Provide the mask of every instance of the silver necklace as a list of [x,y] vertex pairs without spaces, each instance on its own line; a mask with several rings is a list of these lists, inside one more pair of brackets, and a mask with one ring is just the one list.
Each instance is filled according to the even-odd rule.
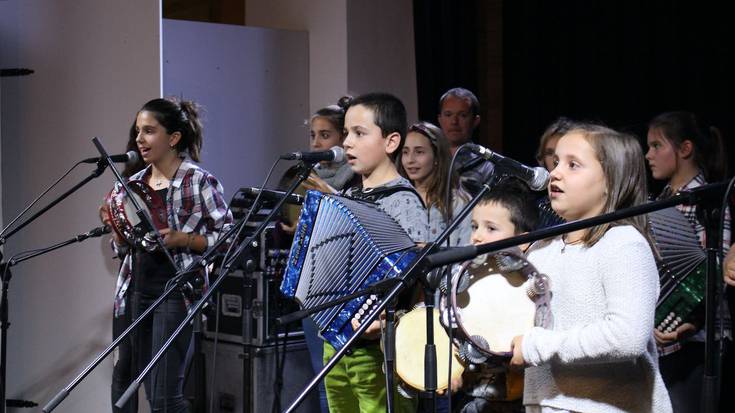
[[163,177],[158,179],[157,179],[154,184],[155,187],[157,188],[161,187],[165,184],[170,181],[167,177]]
[[580,242],[579,240],[571,242],[568,243],[566,240],[566,234],[565,234],[561,236],[562,245],[561,252],[562,253],[564,253],[566,249],[567,245],[572,245],[577,244]]

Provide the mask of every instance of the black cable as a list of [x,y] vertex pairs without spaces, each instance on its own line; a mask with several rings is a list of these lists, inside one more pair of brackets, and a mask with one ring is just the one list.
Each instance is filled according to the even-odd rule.
[[[251,216],[256,208],[265,187],[280,159],[277,159],[272,165],[261,187],[261,189],[253,202],[250,210],[249,210],[247,215],[243,220],[240,228],[230,244],[222,260],[223,263],[227,262],[233,248],[237,243],[236,241],[240,236]],[[216,361],[216,354],[218,341],[219,327],[219,297],[216,306],[217,314],[216,316],[215,339],[213,356]],[[217,239],[218,240],[222,237],[224,228],[226,224],[226,218],[231,209],[232,199],[227,207],[225,214]],[[166,378],[167,356],[164,360],[164,383]],[[168,289],[173,279],[170,279],[166,284],[166,289]],[[155,382],[158,369],[156,369],[156,375],[154,375],[153,381]],[[166,411],[167,404],[164,400],[164,411]],[[212,394],[210,405],[213,403],[214,395]],[[214,375],[210,381],[214,382]],[[237,191],[233,197],[233,199],[239,191]],[[164,320],[164,330],[166,321]]]
[[[250,219],[257,207],[268,181],[280,160],[280,157],[272,164],[257,194],[250,207],[246,216],[242,220],[239,228],[223,257],[222,262],[224,266],[228,263],[230,254],[232,253],[233,249],[246,226],[246,224]],[[218,336],[218,330],[214,335]],[[217,316],[219,318],[219,310]],[[218,275],[222,277],[222,274]],[[247,277],[247,274],[243,275]],[[245,375],[247,372],[243,372]],[[247,395],[243,395],[244,398]]]
[[[280,160],[280,158],[274,161],[269,170],[256,196],[251,205],[246,216],[241,220],[240,227],[237,231],[223,257],[222,262],[224,266],[229,261],[229,257],[242,233],[246,226],[246,224],[254,213],[258,206],[261,197],[268,182]],[[215,333],[215,349],[213,357],[216,357],[216,350],[217,338],[219,333],[218,329],[219,311],[219,300],[218,298],[217,309],[217,325]],[[228,204],[228,210],[231,208]],[[214,376],[211,380],[214,381]],[[223,275],[219,274],[218,277]],[[243,372],[245,375],[247,372]]]
[[[448,305],[446,305],[447,312],[448,346],[448,357],[447,388],[446,393],[448,400],[448,411],[452,412],[452,368],[454,352],[453,353],[454,311],[450,297],[452,289],[452,274],[450,270],[450,266],[445,266],[443,278],[446,278],[446,289]],[[463,150],[469,149],[471,144],[465,143],[458,148],[455,152],[450,163],[450,167],[448,173],[448,182],[445,194],[445,200],[448,212],[448,226],[454,220],[451,202],[451,190],[452,178],[454,171],[454,165],[458,154]],[[446,241],[448,248],[450,245],[450,238],[448,236]],[[501,176],[498,181],[499,182],[505,176]],[[462,275],[458,273],[458,279]],[[461,181],[459,185],[461,189]]]
[[[224,229],[227,222],[227,217],[230,212],[231,208],[230,206],[231,202],[227,204],[226,210],[224,214],[223,220],[218,231],[218,235],[215,241],[216,244],[224,234]],[[157,379],[158,370],[157,368],[155,373],[152,379],[152,398],[155,404],[155,383]],[[166,384],[167,374],[166,372],[167,368],[167,356],[164,362],[164,389]],[[171,278],[165,283],[164,291],[169,289],[171,285],[175,278]],[[164,394],[164,412],[168,411],[167,410],[167,394]],[[166,331],[166,325],[167,321],[165,316],[164,321],[163,330]],[[209,279],[205,280],[206,285],[208,285]],[[166,316],[168,315],[168,307],[166,311]],[[164,305],[168,306],[168,303],[164,303]],[[77,163],[78,166],[81,162]],[[238,191],[234,194],[236,194],[240,191]],[[194,358],[197,355],[193,355]]]
[[[455,152],[450,162],[449,169],[447,173],[447,185],[445,189],[444,199],[446,207],[447,213],[446,221],[448,226],[453,219],[453,206],[451,201],[452,185],[452,179],[454,172],[454,167],[456,159],[459,153],[464,150],[469,148],[469,144],[466,143],[460,146]],[[447,241],[447,246],[450,246],[448,236]],[[461,182],[460,187],[461,189]]]
[[[216,296],[215,311],[215,315],[214,338],[212,352],[212,362],[210,380],[210,387],[209,407],[208,412],[214,412],[215,388],[216,380],[217,356],[219,341],[220,306],[221,296],[221,292],[218,292]],[[240,190],[237,190],[227,205],[227,208],[225,214],[225,218],[231,212],[231,205]],[[223,234],[225,223],[224,220],[215,242],[219,241]]]
[[278,328],[276,326],[274,342],[275,340],[274,351],[275,373],[274,377],[273,388],[274,397],[271,406],[271,413],[276,413],[280,411],[280,398],[278,384],[278,376],[280,371],[282,370],[279,364],[280,359],[279,354],[279,345]]
[[0,232],[0,240],[2,237],[12,225],[26,213],[31,208],[46,194],[62,180],[67,176],[78,166],[84,162],[80,161],[75,164],[59,178],[47,188],[36,198],[22,211],[4,228]]
[[[449,300],[449,296],[447,295],[448,306],[446,304],[447,316],[448,343],[448,381],[446,393],[448,400],[448,412],[452,411],[451,383],[452,375],[453,345],[453,309]],[[469,148],[469,144],[465,143],[456,150],[451,160],[449,169],[447,173],[448,175],[447,186],[445,192],[445,204],[447,208],[447,227],[453,220],[453,210],[451,202],[452,179],[454,171],[454,166],[457,156],[461,151]],[[445,267],[443,276],[446,280],[446,294],[451,294],[452,283],[451,271],[448,270],[449,266]],[[446,240],[448,246],[450,246],[450,239],[448,236]]]
[[[224,229],[227,222],[227,217],[231,210],[231,206],[232,200],[227,205],[223,220],[218,231],[218,235],[215,240],[215,244],[224,234]],[[216,353],[218,340],[219,312],[216,314],[215,328],[215,332],[214,355],[216,361]],[[164,384],[165,386],[167,371],[167,357],[164,361]],[[173,279],[169,279],[165,285],[164,291],[170,288]],[[206,279],[204,281],[208,287],[209,282],[209,277],[205,275]],[[164,412],[167,412],[167,402],[164,400]],[[214,308],[219,311],[219,301]],[[164,332],[166,328],[166,319],[164,319]],[[198,355],[193,354],[191,363],[194,363],[193,358]],[[241,191],[237,190],[232,199]],[[210,405],[210,411],[212,411],[212,406]],[[212,402],[213,400],[213,393],[212,395]],[[201,328],[203,328],[202,324]]]
[[[279,351],[279,339],[278,324],[275,328],[275,343],[274,345],[275,353],[274,357],[276,362],[274,380],[273,384],[274,396],[271,412],[276,413],[281,411],[281,394],[283,386],[283,376],[288,348],[288,344],[289,324],[283,324],[283,334],[282,351]],[[278,302],[277,313],[279,316],[284,314],[284,302]]]
[[257,207],[261,197],[264,192],[265,187],[273,172],[275,168],[280,161],[279,157],[272,165],[252,204],[245,218],[241,221],[241,225],[235,236],[234,235],[233,241],[228,248],[225,254],[222,262],[227,264],[229,256],[232,252],[233,247],[237,244],[237,241],[245,228],[245,224],[249,221],[254,212]]
[[278,333],[276,328],[276,357],[277,361],[276,366],[276,375],[274,381],[274,394],[273,413],[281,412],[281,394],[283,387],[283,376],[287,353],[288,351],[288,324],[284,326],[283,348],[279,360],[278,345]]
[[215,330],[213,347],[212,356],[212,365],[210,383],[210,404],[208,412],[214,412],[214,401],[215,395],[214,391],[216,382],[216,365],[219,337],[220,308],[221,292],[217,292],[217,302],[215,306],[216,315],[215,318]]
[[226,224],[226,218],[229,213],[230,213],[231,209],[231,205],[234,199],[240,191],[239,189],[238,189],[233,196],[227,206],[224,216],[225,217],[221,226],[219,229],[217,238],[215,239],[215,243],[219,241],[224,234],[224,228]]
[[[43,253],[54,249],[54,247],[47,247],[43,248],[28,250],[16,253],[7,260],[6,263],[9,264],[13,261],[13,266],[16,259],[21,261],[28,257],[39,253]],[[3,280],[5,280],[5,271],[3,274]],[[9,265],[5,268],[6,268],[11,265]]]

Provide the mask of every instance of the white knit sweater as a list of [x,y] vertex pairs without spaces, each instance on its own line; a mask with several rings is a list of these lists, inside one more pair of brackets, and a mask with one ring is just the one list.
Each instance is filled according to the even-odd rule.
[[529,366],[525,372],[524,404],[583,412],[671,412],[670,399],[659,372],[653,329],[655,306],[659,291],[659,278],[655,262],[649,246],[643,236],[632,226],[619,226],[611,229],[590,249],[580,245],[565,245],[560,238],[538,243],[531,248],[528,259],[540,271],[550,277],[552,295],[550,307],[553,325],[547,328],[535,327],[524,336],[522,347],[524,359]]

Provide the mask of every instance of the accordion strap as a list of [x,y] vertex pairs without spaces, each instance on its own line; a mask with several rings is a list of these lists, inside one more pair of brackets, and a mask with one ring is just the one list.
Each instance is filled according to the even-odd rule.
[[366,190],[361,186],[356,186],[350,189],[349,193],[351,198],[374,203],[381,199],[402,191],[407,191],[413,193],[425,208],[423,200],[414,187],[405,185],[396,185],[394,186],[381,186],[374,188],[370,188]]

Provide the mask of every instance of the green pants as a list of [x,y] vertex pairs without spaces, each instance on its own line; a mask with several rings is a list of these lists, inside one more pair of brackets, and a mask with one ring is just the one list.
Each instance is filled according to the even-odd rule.
[[[343,357],[326,376],[324,381],[326,390],[330,413],[385,413],[387,408],[385,378],[383,371],[383,354],[378,344],[373,344],[355,349],[352,353]],[[417,401],[404,398],[394,391],[394,405],[396,413],[416,413]],[[337,352],[332,346],[324,342],[324,364]]]

